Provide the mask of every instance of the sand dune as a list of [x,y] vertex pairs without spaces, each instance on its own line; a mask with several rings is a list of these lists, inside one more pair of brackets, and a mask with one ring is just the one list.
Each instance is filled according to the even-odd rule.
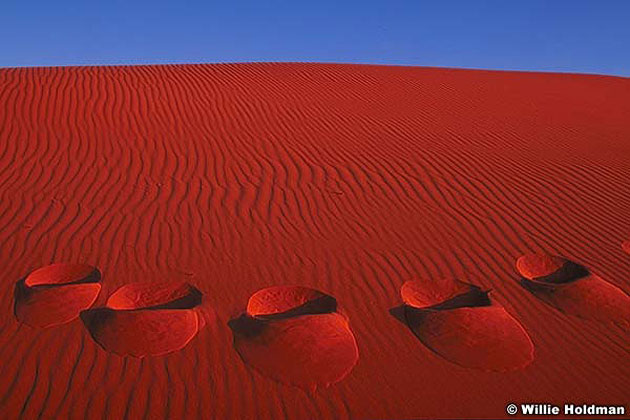
[[[0,70],[0,257],[2,265],[0,336],[0,412],[3,418],[242,418],[345,418],[502,417],[509,402],[626,404],[630,382],[630,328],[625,320],[630,290],[630,182],[630,84],[629,79],[599,76],[348,65],[290,64],[242,64],[10,69]],[[561,277],[567,264],[586,274]],[[544,256],[523,266],[518,258],[529,255]]]

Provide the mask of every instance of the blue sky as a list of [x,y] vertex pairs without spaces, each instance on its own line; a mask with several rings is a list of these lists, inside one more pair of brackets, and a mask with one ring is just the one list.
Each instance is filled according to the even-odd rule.
[[0,12],[0,67],[29,66],[270,61],[294,61],[360,63],[591,73],[630,76],[630,0],[525,0],[343,1],[284,1],[270,0],[248,1],[163,1],[77,0],[27,1],[4,0]]

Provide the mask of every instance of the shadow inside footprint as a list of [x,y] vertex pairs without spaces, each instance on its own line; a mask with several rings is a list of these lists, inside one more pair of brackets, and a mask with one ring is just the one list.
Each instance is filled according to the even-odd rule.
[[390,310],[391,315],[405,323],[422,342],[435,353],[449,361],[464,367],[500,371],[514,370],[525,367],[533,360],[533,345],[526,331],[503,307],[490,299],[489,292],[481,290],[479,287],[452,279],[442,279],[435,281],[408,281],[401,287],[401,295],[405,304]]
[[128,284],[120,288],[110,296],[104,308],[98,308],[81,313],[82,320],[96,342],[107,351],[122,355],[138,357],[163,355],[183,348],[194,338],[201,326],[201,319],[195,308],[201,303],[202,295],[198,289],[186,283],[169,283],[144,282]]
[[19,321],[32,326],[44,328],[69,322],[77,318],[82,311],[89,308],[96,300],[101,288],[100,282],[101,275],[99,270],[92,266],[84,264],[73,264],[57,263],[37,269],[16,283],[14,293],[14,314]]
[[257,292],[250,297],[247,308],[247,313],[258,318],[268,320],[289,318],[302,315],[330,313],[337,311],[337,303],[336,299],[317,290],[303,287],[278,286],[263,289]]
[[520,281],[522,286],[546,303],[567,314],[585,319],[596,320],[602,322],[630,322],[630,297],[623,290],[592,273],[585,267],[562,257],[545,254],[527,254],[519,258],[516,263],[516,267],[522,277]]
[[337,301],[332,297],[313,289],[296,286],[281,286],[260,290],[249,299],[246,313],[228,323],[233,332],[235,347],[244,362],[264,375],[280,382],[313,390],[319,386],[328,386],[341,380],[352,370],[358,359],[358,350],[354,336],[345,317],[337,312]]

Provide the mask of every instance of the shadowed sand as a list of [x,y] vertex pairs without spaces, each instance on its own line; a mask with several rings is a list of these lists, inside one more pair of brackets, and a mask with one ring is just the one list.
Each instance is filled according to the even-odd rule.
[[101,288],[99,283],[101,276],[99,270],[94,267],[83,264],[69,264],[59,263],[37,269],[21,280],[16,283],[14,294],[14,312],[18,320],[31,326],[44,328],[66,323],[76,319],[82,311],[90,307],[96,300]]
[[397,319],[404,321],[418,338],[429,348],[437,354],[450,361],[464,367],[488,370],[505,371],[523,368],[533,361],[534,347],[525,329],[501,306],[491,300],[487,292],[474,285],[451,279],[443,278],[435,281],[417,280],[405,282],[401,288],[401,295],[405,304],[390,311]]
[[317,290],[304,287],[292,286],[276,286],[263,289],[257,292],[250,297],[247,307],[247,313],[249,316],[261,319],[278,319],[294,317],[300,315],[329,313],[337,311],[337,304],[336,299]]
[[129,355],[138,357],[163,355],[183,348],[194,338],[200,327],[200,316],[194,308],[201,303],[201,293],[191,285],[184,283],[141,282],[129,284],[122,287],[109,297],[105,308],[99,308],[83,312],[81,318],[95,341],[108,351],[121,355]]
[[516,262],[517,269],[522,276],[521,283],[523,287],[545,302],[566,314],[602,322],[617,322],[626,323],[630,322],[630,297],[621,289],[589,271],[586,267],[561,257],[547,254],[528,254],[520,257]]
[[244,361],[264,375],[284,383],[312,390],[322,386],[326,387],[340,381],[352,370],[358,359],[358,351],[355,339],[346,317],[336,312],[337,303],[334,298],[316,290],[297,286],[277,286],[257,291],[249,300],[246,313],[230,321],[229,325],[234,334],[234,345]]

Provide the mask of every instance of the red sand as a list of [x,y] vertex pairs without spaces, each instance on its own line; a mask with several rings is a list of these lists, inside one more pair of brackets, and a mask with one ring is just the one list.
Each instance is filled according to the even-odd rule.
[[342,380],[350,373],[357,363],[359,356],[356,340],[346,319],[338,313],[327,313],[325,314],[312,314],[274,320],[261,321],[234,327],[234,344],[244,362],[265,376],[281,382],[315,392],[318,387],[327,387]]
[[317,290],[305,287],[295,286],[275,286],[260,290],[253,294],[248,301],[247,310],[247,314],[255,317],[261,317],[286,314],[285,313],[310,306],[325,299],[329,301],[332,300],[334,303],[332,310],[318,310],[321,308],[312,308],[318,312],[333,312],[336,308],[336,301],[331,297]]
[[69,322],[79,317],[81,311],[88,309],[96,300],[101,289],[99,282],[102,273],[93,267],[85,264],[68,264],[59,263],[46,266],[33,271],[22,281],[15,283],[14,304],[15,315],[18,320],[34,327],[45,328]]
[[[0,258],[2,262],[0,344],[0,412],[3,418],[345,418],[502,417],[509,402],[628,404],[630,393],[630,331],[626,324],[576,316],[525,288],[515,263],[522,254],[556,254],[587,268],[622,300],[630,290],[630,260],[621,245],[630,234],[630,81],[615,77],[348,65],[284,64],[0,69]],[[100,309],[117,289],[127,284],[160,281],[192,284],[203,295],[204,309],[157,309],[176,312],[167,329],[183,347],[164,356],[122,357],[98,345],[80,319],[43,329],[21,323],[14,312],[16,283],[35,269],[56,262],[91,264],[102,272],[101,290],[92,310],[111,311],[120,329],[133,328],[121,346],[132,346],[147,323],[139,314],[155,317],[155,309],[125,310]],[[461,278],[491,292],[492,305],[436,312],[476,314],[471,326],[488,329],[479,309],[498,308],[522,326],[534,345],[532,362],[507,373],[462,367],[430,349],[395,316],[401,287],[407,280]],[[245,313],[251,295],[266,287],[284,285],[307,286],[334,298],[345,315],[329,312],[270,320],[265,352],[251,351],[252,364],[244,362],[228,322]],[[316,320],[297,330],[297,338],[312,337],[333,359],[308,371],[276,365],[284,357],[301,357],[293,336],[276,332],[305,318]],[[595,315],[608,312],[598,304],[585,304],[582,298],[595,292],[589,287],[569,297],[571,306]],[[337,383],[312,391],[283,382],[290,375]],[[471,355],[457,338],[446,343],[458,360]],[[448,332],[466,326],[470,316],[447,316]],[[341,371],[356,357],[344,325],[357,342],[358,362],[346,373]],[[436,320],[419,333],[444,338]],[[197,317],[200,328],[189,329],[188,313]],[[587,285],[579,280],[565,285]]]
[[106,307],[116,310],[132,310],[162,307],[194,307],[201,299],[196,288],[185,282],[145,281],[147,282],[134,283],[128,284],[120,288],[110,295],[106,303]]
[[621,289],[589,271],[587,268],[573,262],[557,256],[534,254],[528,254],[519,258],[516,264],[517,268],[524,278],[522,284],[539,298],[567,314],[603,322],[615,322],[626,326],[630,326],[630,297]]
[[443,278],[430,281],[424,279],[405,282],[401,288],[401,296],[404,303],[402,320],[425,345],[444,358],[463,367],[497,371],[505,371],[523,368],[531,363],[534,357],[534,346],[524,328],[500,305],[492,301],[487,292],[474,285],[454,279]]
[[406,319],[411,330],[426,346],[445,359],[464,367],[492,371],[506,371],[525,368],[534,358],[534,347],[524,328],[500,305],[474,307],[462,307],[444,310],[420,312],[407,307]]
[[104,308],[96,308],[82,313],[81,317],[91,335],[105,350],[122,356],[127,355],[138,357],[163,355],[181,349],[191,341],[204,323],[199,321],[199,315],[195,309],[201,303],[202,295],[195,287],[183,282],[149,282],[129,283],[115,291],[108,299]]
[[333,297],[317,290],[305,287],[288,285],[265,288],[253,294],[249,299],[246,312],[228,323],[233,330],[235,347],[245,362],[260,373],[283,383],[297,386],[315,392],[318,387],[327,387],[342,380],[356,365],[358,358],[357,344],[346,317],[337,313],[337,302]]
[[479,288],[475,286],[455,279],[445,278],[430,279],[411,280],[404,283],[401,287],[401,298],[405,304],[415,308],[423,309],[438,306],[461,296],[475,293]]
[[128,355],[139,357],[164,355],[179,350],[187,345],[198,333],[199,325],[197,314],[194,310],[181,310],[163,309],[157,310],[119,311],[105,308],[84,312],[82,316],[87,329],[96,342],[102,346],[104,350],[123,356]]

